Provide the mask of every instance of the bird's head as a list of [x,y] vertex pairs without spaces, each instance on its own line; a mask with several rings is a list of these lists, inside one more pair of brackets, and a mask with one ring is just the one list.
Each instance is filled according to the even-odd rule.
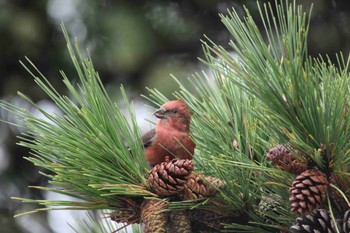
[[167,126],[176,128],[176,129],[181,131],[188,132],[189,131],[191,115],[189,110],[187,104],[181,100],[174,100],[166,103],[162,105],[159,109],[154,112],[154,114],[158,119],[157,124],[162,124],[163,126]]

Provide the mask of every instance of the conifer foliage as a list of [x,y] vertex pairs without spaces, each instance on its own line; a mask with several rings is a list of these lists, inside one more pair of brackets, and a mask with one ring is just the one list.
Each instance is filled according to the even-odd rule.
[[[62,72],[63,80],[70,93],[70,98],[59,94],[28,59],[30,65],[39,74],[39,78],[27,68],[39,85],[62,111],[63,115],[50,115],[21,93],[22,97],[39,110],[48,120],[37,117],[30,112],[2,101],[0,106],[15,114],[23,123],[25,131],[19,144],[32,149],[32,156],[27,158],[37,166],[43,167],[52,186],[35,188],[60,193],[79,198],[81,202],[17,199],[42,205],[86,209],[108,209],[110,220],[126,225],[141,224],[144,232],[294,232],[349,232],[350,184],[350,118],[348,111],[350,101],[349,62],[340,53],[337,63],[333,64],[327,57],[310,58],[307,51],[307,39],[310,15],[294,2],[275,1],[275,5],[258,3],[261,21],[265,30],[260,32],[248,8],[243,18],[233,9],[228,11],[228,15],[220,15],[223,23],[232,35],[231,48],[235,55],[208,39],[202,42],[205,57],[202,61],[209,67],[210,73],[196,74],[189,78],[191,85],[185,86],[179,81],[179,89],[174,96],[185,101],[192,111],[191,130],[196,149],[193,160],[169,159],[151,168],[144,158],[140,133],[136,123],[133,107],[122,87],[121,94],[132,121],[127,120],[120,107],[112,102],[94,69],[90,58],[83,59],[77,47],[73,48],[66,33],[68,48],[79,77],[79,83],[75,86]],[[159,105],[169,100],[157,90],[149,89],[148,100]],[[32,212],[52,209],[47,207]]]

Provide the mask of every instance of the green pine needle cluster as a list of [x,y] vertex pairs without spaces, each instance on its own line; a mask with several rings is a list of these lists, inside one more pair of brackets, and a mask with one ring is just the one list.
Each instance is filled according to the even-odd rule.
[[238,55],[238,59],[234,59],[226,50],[212,42],[208,46],[205,42],[208,51],[206,55],[219,60],[215,63],[209,63],[211,68],[230,78],[239,87],[262,102],[263,106],[262,111],[256,111],[256,116],[275,133],[279,142],[289,142],[293,147],[310,156],[317,165],[326,169],[339,167],[344,154],[346,154],[349,147],[349,114],[347,114],[349,99],[348,79],[349,75],[349,60],[345,61],[342,55],[338,55],[338,64],[334,65],[328,58],[312,58],[307,55],[307,38],[309,26],[309,16],[295,2],[291,4],[278,4],[277,13],[273,13],[273,7],[269,4],[259,7],[260,15],[265,29],[264,33],[260,32],[248,10],[243,22],[235,11],[230,12],[228,16],[221,16],[223,22],[234,38],[230,43],[233,49]]
[[[77,46],[75,51],[66,32],[63,27],[64,34],[68,43],[68,48],[79,77],[79,84],[72,84],[65,74],[61,72],[64,83],[69,91],[70,97],[59,94],[55,89],[27,58],[30,67],[22,63],[25,68],[31,73],[35,81],[59,108],[63,114],[49,114],[20,92],[19,95],[37,109],[46,119],[36,115],[25,109],[19,108],[3,101],[0,102],[1,107],[7,109],[23,122],[24,132],[20,137],[19,145],[30,148],[33,155],[27,159],[37,166],[44,168],[42,174],[47,177],[52,187],[32,187],[38,189],[60,193],[81,199],[83,202],[54,201],[38,200],[37,202],[43,205],[58,206],[65,206],[84,209],[103,209],[119,206],[122,201],[118,196],[155,196],[151,192],[147,191],[145,175],[149,167],[143,155],[143,147],[132,104],[128,102],[126,94],[122,86],[120,91],[130,117],[126,117],[123,109],[112,101],[105,90],[97,73],[94,69],[90,58],[83,59]],[[34,201],[19,198],[15,198],[25,201]],[[32,73],[32,69],[37,73]]]

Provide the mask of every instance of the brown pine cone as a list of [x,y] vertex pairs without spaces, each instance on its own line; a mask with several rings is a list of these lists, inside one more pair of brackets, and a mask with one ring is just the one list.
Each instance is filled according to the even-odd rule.
[[182,192],[188,176],[190,175],[193,170],[193,164],[191,160],[185,159],[174,159],[168,162],[168,160],[157,165],[152,169],[149,175],[148,180],[150,188],[153,192],[162,197],[176,195]]
[[[225,184],[224,182],[218,179],[213,177],[207,176],[202,179],[199,175],[195,174],[192,173],[188,178],[186,183],[185,184],[181,197],[184,200],[190,200],[208,197],[213,196],[216,192],[218,188],[224,188]],[[207,183],[210,182],[211,184]]]
[[312,214],[297,218],[297,223],[290,228],[290,232],[293,233],[315,233],[317,232],[322,233],[320,232],[329,233],[334,233],[336,232],[335,228],[334,223],[331,219],[330,215],[328,211],[324,209],[316,209],[318,210],[314,210]]
[[204,209],[195,209],[190,211],[189,211],[188,215],[190,220],[192,224],[192,228],[193,232],[221,232],[224,226],[223,224],[228,224],[232,222],[232,219],[228,216],[224,214],[220,213],[217,213],[213,211]]
[[295,153],[302,157],[304,157],[301,153],[294,149],[292,149],[281,144],[269,150],[269,151],[266,155],[266,156],[271,162],[274,166],[282,170],[290,172],[295,174],[299,174],[303,172],[307,169],[307,163],[295,157]]
[[174,211],[169,214],[169,219],[168,232],[171,233],[192,233],[191,224],[188,214],[186,210],[177,210],[179,211]]
[[314,209],[318,209],[322,207],[322,202],[326,199],[329,185],[328,179],[324,173],[317,169],[310,169],[312,170],[307,170],[296,177],[294,181],[290,190],[291,195],[289,199],[292,202],[291,207],[291,211],[297,215],[306,215],[311,213]]
[[125,198],[124,203],[125,203],[124,207],[121,208],[113,211],[113,212],[110,213],[110,217],[112,221],[115,221],[119,223],[127,223],[128,225],[131,224],[140,223],[141,219],[140,212],[140,208],[139,204],[135,201],[129,198]]
[[151,200],[145,199],[141,206],[141,220],[144,224],[145,225],[144,232],[155,233],[166,233],[166,229],[168,218],[168,213],[161,211],[166,210],[167,206],[166,202],[159,200]]
[[282,197],[277,194],[267,194],[263,196],[262,196],[256,209],[256,213],[264,219],[265,223],[274,225],[278,224],[276,220],[280,217],[281,217],[281,213],[284,208],[283,209],[284,206],[280,203],[283,203],[282,198]]

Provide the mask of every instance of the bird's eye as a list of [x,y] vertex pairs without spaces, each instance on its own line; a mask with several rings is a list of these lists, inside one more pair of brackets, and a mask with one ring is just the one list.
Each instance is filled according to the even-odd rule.
[[174,109],[170,111],[175,114],[178,112],[176,111],[178,110]]

